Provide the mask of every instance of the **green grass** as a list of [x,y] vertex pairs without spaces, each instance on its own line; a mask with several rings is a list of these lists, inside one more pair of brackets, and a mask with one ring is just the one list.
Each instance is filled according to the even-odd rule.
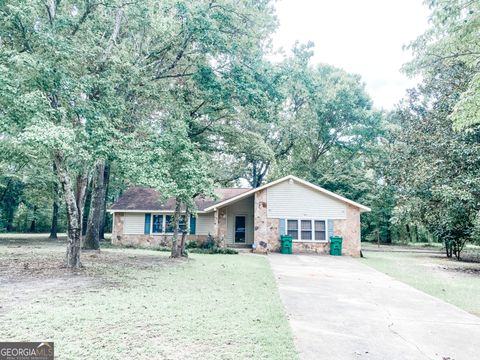
[[418,289],[426,293],[439,298],[480,317],[480,263],[464,263],[446,259],[442,253],[430,252],[423,253],[413,252],[396,252],[382,251],[376,252],[366,250],[361,261],[370,266]]
[[26,243],[24,239],[2,239],[0,243],[0,281],[2,285],[0,296],[0,339],[12,341],[54,340],[56,359],[281,359],[297,359],[291,333],[267,259],[263,256],[245,255],[210,255],[192,254],[189,260],[183,261],[169,259],[168,254],[156,251],[132,249],[106,249],[99,252],[90,252],[83,255],[84,270],[74,273],[58,267],[64,255],[64,244],[44,241]]

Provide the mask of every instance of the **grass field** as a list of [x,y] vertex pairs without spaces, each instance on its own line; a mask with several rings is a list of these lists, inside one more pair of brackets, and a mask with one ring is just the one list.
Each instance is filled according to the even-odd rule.
[[9,237],[1,236],[0,241],[0,339],[7,341],[54,341],[56,359],[291,359],[297,358],[290,330],[267,259],[261,256],[246,255],[193,255],[187,260],[171,260],[166,253],[148,250],[122,249],[105,249],[99,252],[86,252],[81,256],[85,269],[72,273],[60,266],[65,252],[65,243],[46,241],[37,236],[34,240],[20,236]]
[[461,262],[451,259],[447,259],[441,250],[421,250],[392,247],[383,247],[379,249],[372,245],[363,247],[363,253],[365,257],[360,260],[366,264],[424,292],[444,300],[480,317],[480,263],[470,262]]

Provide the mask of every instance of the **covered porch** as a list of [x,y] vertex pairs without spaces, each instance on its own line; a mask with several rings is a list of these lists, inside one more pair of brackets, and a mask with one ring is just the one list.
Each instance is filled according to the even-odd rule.
[[234,200],[214,209],[214,229],[213,233],[220,242],[221,246],[228,247],[246,247],[251,248],[256,252],[279,251],[279,240],[281,232],[280,227],[280,220],[277,218],[271,218],[267,216],[267,190],[263,189]]
[[251,247],[254,242],[254,193],[252,195],[227,205],[214,209],[214,233],[224,247]]

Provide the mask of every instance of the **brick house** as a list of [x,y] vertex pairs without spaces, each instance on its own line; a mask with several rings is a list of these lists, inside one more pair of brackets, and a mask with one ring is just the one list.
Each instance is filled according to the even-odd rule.
[[[251,247],[257,252],[279,251],[279,235],[290,234],[293,238],[293,252],[314,252],[321,253],[329,251],[329,240],[332,235],[343,236],[343,254],[359,257],[361,247],[360,242],[360,213],[371,211],[367,207],[317,186],[294,176],[290,175],[255,189],[241,188],[222,188],[216,190],[217,200],[201,197],[196,199],[198,210],[196,217],[191,216],[188,220],[183,215],[179,225],[182,229],[189,225],[188,240],[205,241],[209,234],[215,237],[222,246],[232,247],[239,246]],[[174,199],[161,200],[161,196],[155,189],[136,187],[127,190],[109,210],[113,215],[112,244],[142,246],[168,245],[171,241],[173,229],[170,223],[173,217]]]

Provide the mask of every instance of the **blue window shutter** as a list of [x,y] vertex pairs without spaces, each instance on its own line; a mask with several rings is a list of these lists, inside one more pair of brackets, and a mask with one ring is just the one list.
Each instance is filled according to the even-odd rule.
[[150,235],[150,228],[151,218],[151,214],[149,213],[145,213],[145,217],[144,234],[148,235],[149,233]]
[[194,217],[191,213],[190,218],[190,233],[191,235],[195,235],[196,231],[196,217]]
[[279,225],[280,235],[286,235],[286,220],[284,219],[279,219]]
[[334,236],[334,221],[333,219],[329,219],[330,220],[327,220],[328,235],[328,239],[329,241],[331,237]]

